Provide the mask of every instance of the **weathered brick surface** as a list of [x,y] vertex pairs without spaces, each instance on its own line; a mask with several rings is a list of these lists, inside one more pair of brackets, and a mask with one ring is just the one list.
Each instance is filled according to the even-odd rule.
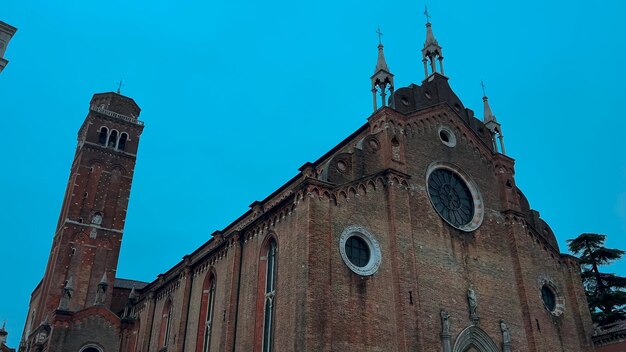
[[[276,286],[273,351],[439,351],[442,347],[440,310],[450,312],[450,340],[453,347],[475,324],[499,349],[503,342],[500,321],[509,326],[513,351],[591,351],[591,324],[575,258],[560,254],[553,234],[515,185],[513,159],[495,152],[483,124],[464,109],[442,76],[435,76],[432,82],[399,90],[396,94],[419,94],[428,89],[439,99],[431,105],[402,111],[384,107],[373,114],[365,125],[320,160],[301,167],[301,174],[263,201],[254,203],[248,212],[142,290],[133,310],[133,317],[103,330],[103,344],[117,332],[122,351],[201,351],[203,324],[203,293],[208,275],[215,275],[216,285],[214,311],[210,351],[261,351],[268,240],[273,239],[277,242]],[[453,228],[437,214],[428,196],[426,176],[435,163],[448,165],[468,179],[480,193],[483,221],[477,229],[467,232]],[[114,269],[121,235],[110,234],[111,241],[94,246],[88,235],[75,240],[61,236],[58,242],[78,246],[74,260],[59,256],[60,250],[53,250],[49,268],[68,266],[79,286],[74,306],[85,307],[95,298],[96,272]],[[70,182],[90,191],[83,206],[68,207],[68,217],[86,216],[85,206],[101,202],[106,213],[124,211],[131,178],[115,178],[107,162],[90,171],[100,182],[78,176]],[[368,230],[379,244],[382,260],[377,272],[370,276],[360,276],[351,271],[341,258],[339,245],[342,232],[350,225],[358,225]],[[54,335],[66,344],[84,340],[95,324],[78,326],[68,317],[64,335]],[[563,307],[560,315],[551,314],[544,306],[540,292],[544,282],[553,286]],[[60,283],[46,277],[32,299],[55,297],[50,287]],[[466,293],[470,287],[477,293],[479,319],[471,320]],[[438,131],[444,125],[457,139],[454,147],[443,144]],[[172,307],[168,343],[164,346],[169,301]],[[123,228],[118,216],[106,219],[108,226]],[[94,319],[105,319],[106,313],[94,311]],[[82,226],[72,223],[70,233]],[[121,196],[124,201],[108,202]]]
[[[70,321],[61,329],[53,328],[52,333],[43,347],[51,352],[65,350],[56,343],[80,344],[81,336],[91,336],[90,325],[77,325],[70,322],[73,315],[95,305],[98,286],[105,272],[109,287],[103,307],[110,311],[113,295],[113,286],[121,243],[139,139],[143,125],[121,119],[119,114],[135,117],[139,115],[139,109],[133,100],[114,93],[94,94],[90,107],[90,111],[78,134],[78,143],[48,263],[45,274],[31,301],[29,312],[35,312],[33,319],[25,329],[25,335],[46,324],[56,327],[55,321],[66,281],[72,279],[72,295],[64,321]],[[116,130],[119,134],[126,133],[128,140],[123,151],[101,145],[99,138],[101,126],[106,126],[109,131]],[[35,335],[23,336],[31,345],[35,345]],[[92,223],[96,213],[101,214],[101,223]],[[115,349],[119,349],[119,325],[118,332],[112,334],[118,341]],[[116,345],[107,337],[106,346]],[[107,111],[94,111],[97,107]],[[118,304],[113,309],[120,309]]]
[[[452,346],[458,336],[471,325],[466,292],[472,286],[478,295],[478,325],[498,347],[503,343],[499,320],[504,320],[510,329],[513,350],[522,351],[590,351],[590,322],[579,277],[576,260],[558,253],[550,229],[536,218],[515,186],[513,160],[495,153],[448,105],[443,104],[405,116],[386,108],[372,116],[367,126],[309,169],[304,168],[302,177],[264,201],[188,258],[194,273],[189,304],[185,350],[196,351],[203,280],[211,269],[218,279],[215,311],[222,314],[221,324],[215,319],[211,349],[249,351],[260,351],[263,310],[264,244],[271,235],[278,243],[277,284],[274,347],[277,351],[324,351],[347,350],[370,351],[435,351],[441,348],[440,309],[446,309],[450,313]],[[483,199],[484,219],[477,231],[465,232],[455,229],[442,220],[431,205],[426,188],[426,170],[434,161],[453,164],[475,183]],[[349,225],[362,225],[375,236],[381,248],[382,261],[378,271],[370,277],[357,276],[344,264],[339,251],[340,234]],[[541,297],[541,285],[547,280],[554,284],[565,305],[563,314],[556,317],[545,309]],[[442,124],[454,131],[458,144],[451,149],[440,141],[437,128]],[[166,290],[167,285],[154,285],[153,291]],[[181,272],[183,266],[176,266],[171,273]],[[156,318],[153,327],[160,326]]]

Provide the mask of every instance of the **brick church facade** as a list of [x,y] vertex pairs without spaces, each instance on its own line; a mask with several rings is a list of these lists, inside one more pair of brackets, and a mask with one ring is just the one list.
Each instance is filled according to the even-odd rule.
[[551,230],[515,185],[514,160],[505,155],[503,133],[484,96],[484,118],[478,119],[453,92],[444,73],[442,50],[427,22],[423,59],[425,80],[396,90],[380,44],[372,82],[373,112],[364,125],[315,162],[302,165],[299,174],[226,227],[214,233],[211,239],[150,284],[115,277],[139,140],[143,129],[138,105],[131,99],[116,93],[94,94],[85,122],[79,130],[77,150],[44,278],[33,292],[20,351],[130,352],[141,351],[432,351],[455,352],[536,351],[593,351],[591,338],[593,330],[579,274],[577,258],[561,253]]

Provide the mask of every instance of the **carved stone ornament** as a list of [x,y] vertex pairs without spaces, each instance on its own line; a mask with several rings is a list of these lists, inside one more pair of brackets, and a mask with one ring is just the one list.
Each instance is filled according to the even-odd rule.
[[450,332],[450,322],[449,320],[450,316],[446,309],[441,309],[440,313],[442,324],[442,334],[449,334]]
[[473,323],[477,323],[479,319],[479,317],[477,313],[477,296],[475,290],[471,287],[470,287],[467,292],[467,296],[469,311],[469,315],[470,319]]
[[443,352],[451,352],[451,346],[450,323],[450,315],[446,309],[440,309],[440,315],[441,319],[442,329],[440,337],[441,337],[442,349]]
[[505,320],[500,320],[500,329],[502,333],[503,348],[503,352],[510,352],[511,350],[511,342],[510,333],[508,325],[503,321]]

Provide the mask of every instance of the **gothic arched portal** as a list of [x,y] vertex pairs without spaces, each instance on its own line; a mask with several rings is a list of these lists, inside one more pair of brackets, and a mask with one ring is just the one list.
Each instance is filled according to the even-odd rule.
[[453,352],[498,352],[500,351],[497,346],[487,333],[480,328],[474,325],[472,325],[463,330],[458,336],[454,345]]

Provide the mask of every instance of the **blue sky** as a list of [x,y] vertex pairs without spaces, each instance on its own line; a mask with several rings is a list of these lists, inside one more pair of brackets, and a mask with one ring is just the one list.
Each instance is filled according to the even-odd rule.
[[[122,93],[135,99],[142,108],[141,119],[147,124],[141,140],[118,271],[120,277],[151,281],[207,240],[214,230],[221,229],[242,214],[253,201],[262,199],[296,174],[302,163],[315,160],[363,124],[371,112],[369,80],[376,62],[376,26],[381,26],[387,61],[399,87],[423,80],[420,52],[425,37],[423,3],[412,1],[187,1],[67,1],[63,2],[4,0],[0,19],[19,28],[4,56],[11,62],[0,75],[0,119],[4,125],[0,177],[0,213],[3,273],[0,294],[0,320],[7,320],[10,346],[18,345],[27,311],[29,295],[43,275],[74,152],[78,129],[85,118],[91,94],[115,90],[117,82],[124,77]],[[435,34],[443,48],[445,67],[450,83],[465,105],[482,117],[481,78],[486,83],[492,109],[502,124],[508,155],[516,159],[516,181],[533,206],[552,227],[565,253],[565,240],[586,231],[608,234],[608,245],[626,249],[626,168],[622,132],[626,130],[623,83],[626,79],[623,15],[626,1],[527,1],[440,1],[428,3]],[[626,265],[622,261],[609,269],[626,275]]]

